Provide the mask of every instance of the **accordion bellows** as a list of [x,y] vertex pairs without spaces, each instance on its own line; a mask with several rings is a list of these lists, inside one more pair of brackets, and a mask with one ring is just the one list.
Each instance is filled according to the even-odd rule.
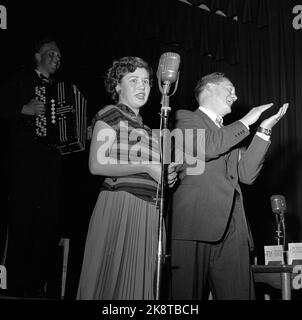
[[87,101],[83,95],[74,84],[65,82],[60,82],[55,84],[50,84],[40,85],[35,88],[36,98],[43,102],[46,107],[46,113],[36,117],[36,134],[39,141],[53,147],[57,148],[62,155],[85,150],[86,143],[87,119]]

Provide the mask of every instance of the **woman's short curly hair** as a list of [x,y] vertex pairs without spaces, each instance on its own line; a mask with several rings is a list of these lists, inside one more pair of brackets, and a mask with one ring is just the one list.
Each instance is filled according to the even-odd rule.
[[153,71],[146,61],[138,57],[127,56],[129,57],[123,57],[119,59],[113,61],[112,66],[108,70],[105,76],[105,86],[107,93],[109,93],[114,102],[117,102],[119,98],[117,91],[116,93],[116,88],[117,84],[119,84],[121,80],[126,74],[134,72],[138,68],[144,68],[148,71],[149,75],[150,86],[152,86]]

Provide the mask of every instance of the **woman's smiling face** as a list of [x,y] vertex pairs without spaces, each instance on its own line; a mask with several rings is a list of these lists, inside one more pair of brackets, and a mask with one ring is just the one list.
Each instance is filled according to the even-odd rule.
[[147,102],[149,95],[150,91],[149,72],[144,68],[137,68],[134,72],[126,74],[122,79],[120,83],[116,86],[116,90],[119,95],[119,102],[128,106],[138,115],[139,109]]

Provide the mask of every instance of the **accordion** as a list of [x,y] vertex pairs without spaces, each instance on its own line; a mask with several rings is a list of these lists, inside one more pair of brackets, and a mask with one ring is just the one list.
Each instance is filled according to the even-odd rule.
[[52,147],[56,147],[61,155],[68,154],[85,150],[87,125],[87,101],[85,98],[73,83],[60,82],[55,84],[42,84],[35,87],[35,94],[36,98],[44,103],[46,108],[45,114],[36,116],[35,125],[37,140]]

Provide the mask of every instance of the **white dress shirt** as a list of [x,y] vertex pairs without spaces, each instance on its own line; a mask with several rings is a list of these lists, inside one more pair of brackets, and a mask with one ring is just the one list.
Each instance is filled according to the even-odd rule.
[[[207,108],[200,106],[199,105],[199,109],[203,112],[213,121],[216,126],[221,127],[223,126],[223,119],[221,116],[217,115],[211,110]],[[264,134],[259,132],[257,132],[256,135],[265,140],[268,141],[270,140],[270,136]],[[239,120],[241,122],[246,126],[249,131],[249,127],[244,121],[240,120]]]

